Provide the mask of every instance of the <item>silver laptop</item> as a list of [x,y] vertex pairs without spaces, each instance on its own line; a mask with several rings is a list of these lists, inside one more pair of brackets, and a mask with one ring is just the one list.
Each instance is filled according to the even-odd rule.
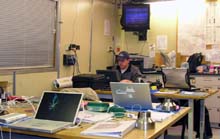
[[136,111],[146,111],[150,109],[152,109],[152,104],[150,92],[150,88],[149,83],[125,83],[115,82],[111,82],[110,84],[112,92],[113,100],[114,104],[123,107],[127,110]]
[[63,129],[68,126],[75,124],[75,122],[80,106],[83,97],[83,93],[73,93],[55,92],[48,91],[44,92],[41,98],[35,117],[31,119],[13,124],[9,126],[10,128],[17,129],[35,131],[50,133],[53,133],[62,129]]
[[189,80],[187,74],[187,69],[181,68],[165,68],[163,69],[162,70],[162,71],[164,75],[164,82],[165,88],[184,89],[190,90]]

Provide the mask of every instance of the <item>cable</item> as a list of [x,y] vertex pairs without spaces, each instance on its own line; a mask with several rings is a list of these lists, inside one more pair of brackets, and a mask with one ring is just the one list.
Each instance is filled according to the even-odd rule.
[[3,134],[2,127],[0,127],[1,133],[1,139],[4,139]]
[[9,132],[9,139],[11,139],[11,132],[12,132],[10,127]]
[[139,104],[135,104],[133,105],[132,105],[131,109],[132,111],[136,111],[139,110],[134,108],[138,106],[140,111],[142,110],[142,106]]
[[0,105],[0,113],[2,113],[8,109],[6,108],[2,105]]
[[[36,111],[36,110],[33,104],[28,98],[22,97],[22,99],[24,99],[27,103],[31,105],[32,109],[34,112],[35,115]],[[21,103],[21,102],[17,100],[21,98],[15,98],[17,99],[13,99],[12,102],[14,101],[16,104],[16,102]],[[9,100],[7,103],[7,105],[9,101],[10,102]]]
[[75,71],[76,69],[76,74],[80,74],[81,72],[80,71],[78,59],[77,51],[78,50],[74,49],[73,50],[75,57],[75,61],[76,59],[75,65],[73,69],[74,70],[73,73],[73,77],[75,75]]
[[143,45],[141,46],[139,51],[141,52],[138,54],[142,55],[143,53],[144,48],[147,42],[145,41]]
[[127,49],[127,52],[129,52],[129,51],[128,47],[129,49],[126,37],[126,31],[125,33],[125,37],[124,35],[126,49]]

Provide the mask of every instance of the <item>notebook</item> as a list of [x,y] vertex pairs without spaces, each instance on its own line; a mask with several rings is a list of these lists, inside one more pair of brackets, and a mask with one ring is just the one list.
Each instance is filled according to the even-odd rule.
[[72,93],[46,91],[47,92],[44,92],[41,98],[35,117],[32,119],[12,124],[9,127],[13,129],[27,130],[34,131],[49,133],[53,133],[62,129],[63,129],[68,126],[75,124],[75,122],[80,106],[83,97],[83,93]]
[[152,104],[150,90],[149,83],[125,83],[115,82],[111,82],[110,84],[112,92],[113,100],[114,104],[115,104],[124,108],[127,110],[136,111],[146,111],[150,109],[152,109]]

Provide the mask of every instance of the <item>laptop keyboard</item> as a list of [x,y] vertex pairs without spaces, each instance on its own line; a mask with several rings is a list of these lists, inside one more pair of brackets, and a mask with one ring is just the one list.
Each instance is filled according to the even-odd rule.
[[63,126],[69,123],[65,122],[58,121],[46,120],[36,119],[32,119],[30,120],[25,121],[18,123],[14,124],[17,125],[19,125],[20,124],[24,126],[31,127],[39,128],[44,127],[55,127],[60,126],[58,127]]

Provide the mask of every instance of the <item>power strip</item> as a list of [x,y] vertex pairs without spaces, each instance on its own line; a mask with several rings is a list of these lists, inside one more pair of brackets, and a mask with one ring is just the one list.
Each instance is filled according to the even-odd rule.
[[8,114],[0,116],[0,122],[3,123],[8,123],[6,124],[10,123],[20,120],[28,116],[25,114],[15,113],[11,113],[9,114]]

